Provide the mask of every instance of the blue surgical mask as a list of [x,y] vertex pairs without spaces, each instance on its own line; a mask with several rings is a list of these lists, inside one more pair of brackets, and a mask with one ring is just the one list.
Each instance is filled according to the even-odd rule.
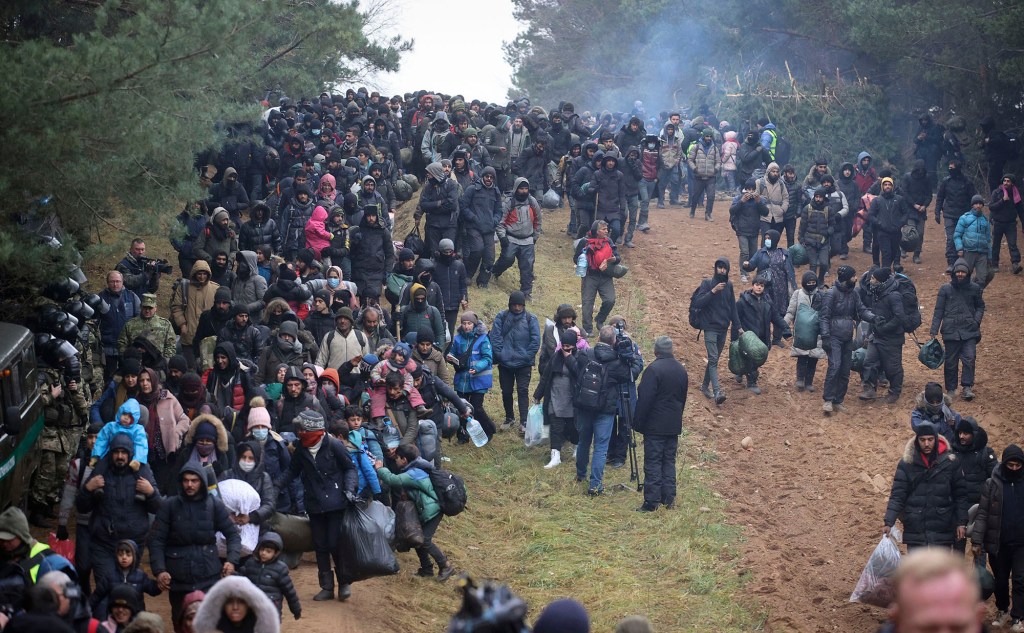
[[328,285],[332,288],[336,288],[340,286],[340,279],[336,278],[329,278],[328,281]]
[[265,428],[256,428],[252,430],[252,436],[257,440],[262,442],[266,440],[269,434],[269,430]]
[[767,248],[771,248],[772,246],[772,240],[768,239],[765,239],[764,242],[764,246]]

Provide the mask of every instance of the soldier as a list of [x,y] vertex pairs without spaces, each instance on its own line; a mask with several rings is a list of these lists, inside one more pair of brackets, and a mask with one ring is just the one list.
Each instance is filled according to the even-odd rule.
[[42,368],[40,374],[42,383],[40,387],[45,419],[45,424],[36,445],[40,453],[39,466],[33,475],[29,502],[30,508],[30,522],[38,527],[53,528],[49,520],[57,516],[53,507],[60,499],[69,459],[77,453],[82,430],[88,424],[89,414],[88,404],[77,380],[64,381],[62,370],[54,367],[58,364],[53,362],[50,367]]
[[118,339],[118,348],[122,355],[132,342],[139,336],[146,338],[160,351],[165,360],[169,359],[176,354],[176,339],[172,324],[169,320],[156,315],[157,303],[157,295],[148,293],[142,295],[140,316],[130,319],[122,329]]

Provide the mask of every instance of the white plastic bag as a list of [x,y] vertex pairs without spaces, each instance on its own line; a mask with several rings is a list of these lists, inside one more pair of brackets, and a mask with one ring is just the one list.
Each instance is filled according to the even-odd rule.
[[543,442],[543,423],[544,417],[542,404],[534,404],[529,409],[524,437],[524,442],[527,447],[531,447],[539,445]]
[[900,537],[899,529],[892,528],[889,535],[883,536],[871,555],[849,600],[880,607],[887,608],[895,598],[894,574],[900,563],[901,555],[898,544]]
[[[230,514],[247,514],[256,510],[260,507],[260,497],[258,492],[250,485],[244,481],[235,479],[228,479],[218,483],[218,491],[222,501]],[[237,527],[241,538],[241,555],[245,556],[253,553],[258,545],[259,535],[259,526],[254,524],[249,524]],[[216,541],[218,552],[221,557],[226,557],[226,540],[222,533],[216,532]]]

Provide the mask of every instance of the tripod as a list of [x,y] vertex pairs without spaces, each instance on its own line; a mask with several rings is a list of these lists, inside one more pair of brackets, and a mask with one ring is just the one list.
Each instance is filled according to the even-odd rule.
[[619,399],[620,423],[625,424],[628,430],[627,451],[627,456],[630,466],[630,482],[636,482],[636,488],[637,492],[643,492],[644,484],[639,471],[636,450],[637,445],[633,425],[633,413],[632,404],[629,391],[629,383],[620,384]]

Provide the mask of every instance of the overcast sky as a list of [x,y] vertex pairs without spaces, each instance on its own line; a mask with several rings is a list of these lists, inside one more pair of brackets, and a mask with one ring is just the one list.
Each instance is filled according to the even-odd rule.
[[510,83],[511,68],[504,60],[502,44],[515,38],[521,26],[512,16],[512,0],[395,0],[398,6],[395,32],[416,42],[413,51],[403,55],[398,73],[382,73],[373,79],[382,94],[389,96],[426,89],[452,94],[460,93],[470,99],[505,102]]

